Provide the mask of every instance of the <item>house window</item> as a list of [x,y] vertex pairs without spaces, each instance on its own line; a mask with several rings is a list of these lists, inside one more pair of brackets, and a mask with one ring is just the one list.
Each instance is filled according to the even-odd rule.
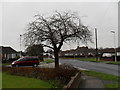
[[81,52],[80,55],[83,55]]
[[15,58],[16,56],[16,54],[12,54],[12,58]]

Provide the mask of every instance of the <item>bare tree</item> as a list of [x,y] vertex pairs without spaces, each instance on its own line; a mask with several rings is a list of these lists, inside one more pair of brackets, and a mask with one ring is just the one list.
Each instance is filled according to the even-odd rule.
[[24,33],[24,38],[26,45],[41,44],[45,47],[49,47],[49,48],[53,49],[55,58],[55,67],[59,67],[59,59],[58,55],[61,48],[64,42],[70,41],[77,40],[79,39],[82,43],[83,42],[91,41],[91,35],[92,37],[91,33],[87,27],[87,26],[82,25],[81,21],[80,23],[80,18],[73,13],[67,12],[63,12],[61,13],[56,11],[54,14],[49,17],[45,17],[41,15],[35,15],[35,20],[33,22],[29,23],[28,29],[27,30],[25,34]]

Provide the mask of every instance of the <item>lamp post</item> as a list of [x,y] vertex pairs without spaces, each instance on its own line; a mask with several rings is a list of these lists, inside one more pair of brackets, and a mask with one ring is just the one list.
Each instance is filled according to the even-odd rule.
[[22,35],[20,33],[20,58],[22,56],[21,53],[21,39]]
[[96,61],[98,61],[98,53],[97,42],[98,41],[97,38],[97,28],[95,28],[95,35],[96,47]]
[[117,57],[116,46],[115,34],[115,31],[112,31],[110,32],[114,34],[114,44],[115,56],[115,62],[117,62]]

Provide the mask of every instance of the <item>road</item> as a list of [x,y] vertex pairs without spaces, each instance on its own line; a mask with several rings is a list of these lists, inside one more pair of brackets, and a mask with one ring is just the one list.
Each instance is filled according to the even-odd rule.
[[118,69],[119,65],[115,65],[102,63],[90,62],[86,61],[82,61],[70,59],[60,59],[60,63],[63,64],[63,63],[70,64],[74,66],[79,68],[83,68],[88,70],[92,70],[95,71],[109,74],[119,76],[120,75],[120,71],[118,71]]

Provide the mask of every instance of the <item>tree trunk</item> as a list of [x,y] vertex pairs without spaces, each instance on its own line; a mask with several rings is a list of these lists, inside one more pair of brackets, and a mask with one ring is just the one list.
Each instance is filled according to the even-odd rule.
[[55,62],[55,68],[59,68],[59,59],[58,52],[60,52],[56,49],[54,50]]

